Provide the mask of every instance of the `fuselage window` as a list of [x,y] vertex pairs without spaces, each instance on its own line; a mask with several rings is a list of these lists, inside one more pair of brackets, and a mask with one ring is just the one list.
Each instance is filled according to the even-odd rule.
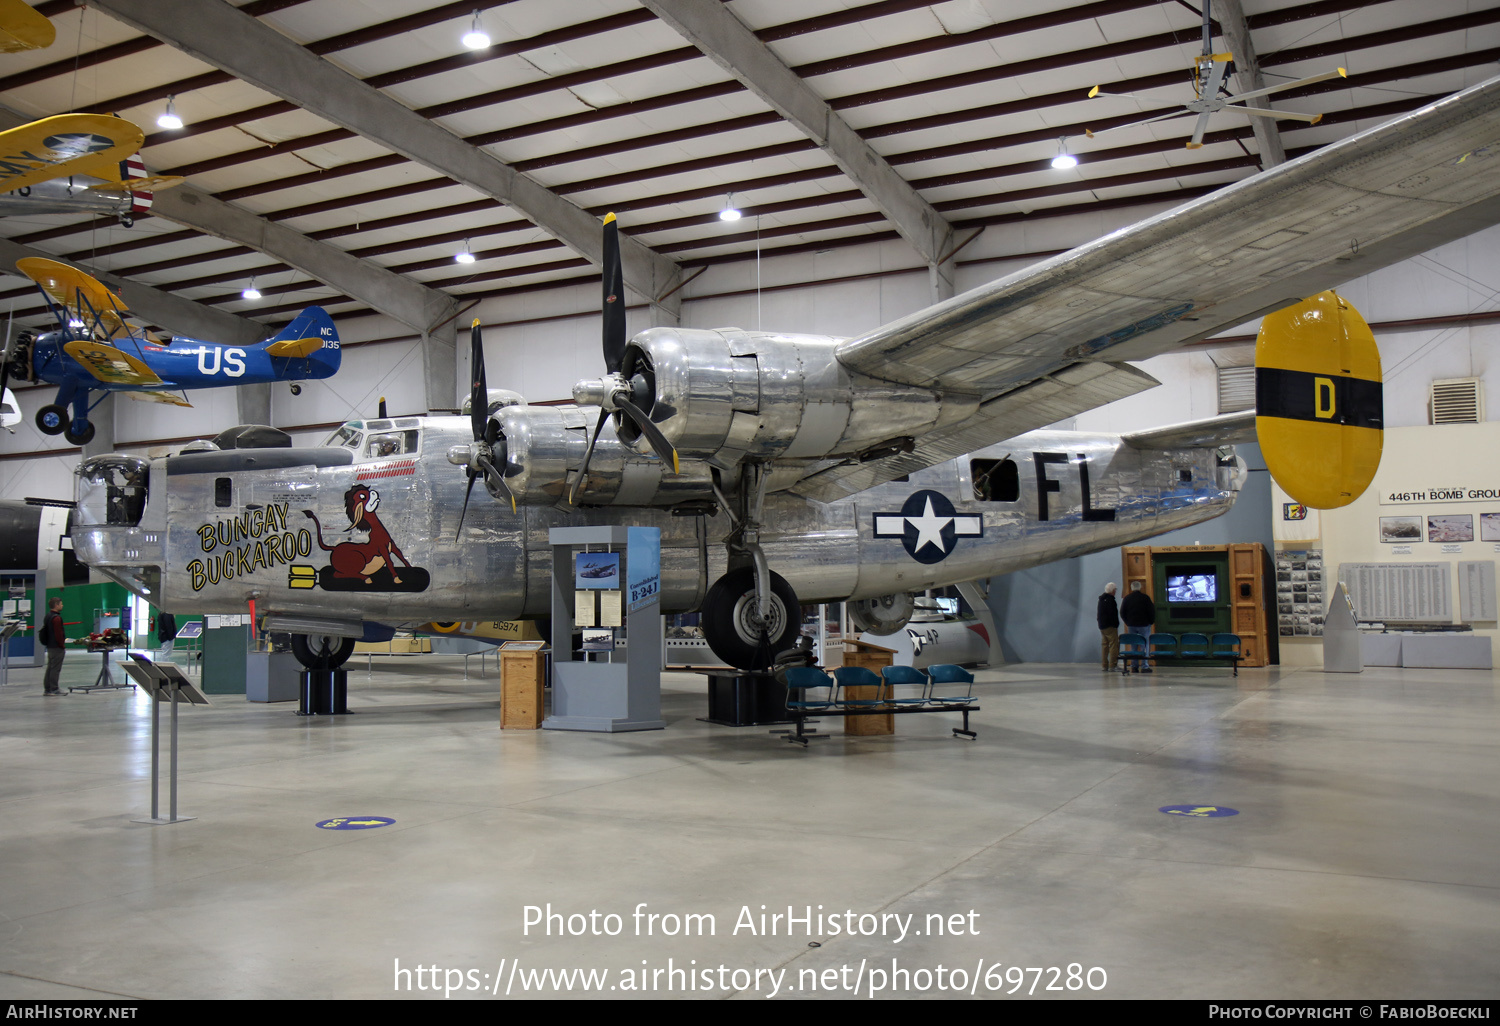
[[232,479],[225,477],[215,478],[215,507],[229,507],[232,503]]
[[364,458],[377,459],[418,452],[418,440],[419,432],[414,429],[404,431],[389,431],[370,435]]
[[1017,502],[1020,497],[1019,473],[1017,465],[1013,460],[1008,458],[1000,460],[984,459],[973,459],[970,466],[974,496],[978,501]]

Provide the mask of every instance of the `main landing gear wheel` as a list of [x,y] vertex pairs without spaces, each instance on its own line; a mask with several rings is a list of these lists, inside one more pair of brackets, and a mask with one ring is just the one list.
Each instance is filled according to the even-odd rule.
[[85,420],[83,424],[83,430],[75,433],[72,423],[68,425],[63,432],[65,438],[70,444],[83,446],[87,444],[94,438],[96,429],[92,422]]
[[62,434],[69,424],[68,412],[64,406],[53,404],[49,404],[40,408],[36,413],[35,420],[37,426],[44,434],[51,435]]
[[749,670],[765,669],[771,665],[776,655],[792,645],[800,633],[800,607],[795,592],[786,580],[774,572],[770,573],[771,593],[768,597],[767,618],[765,624],[757,624],[754,569],[749,566],[725,573],[709,590],[703,604],[701,621],[702,629],[712,651],[729,666]]
[[327,635],[291,634],[291,649],[298,661],[309,670],[327,670],[336,669],[345,663],[354,650],[355,638]]

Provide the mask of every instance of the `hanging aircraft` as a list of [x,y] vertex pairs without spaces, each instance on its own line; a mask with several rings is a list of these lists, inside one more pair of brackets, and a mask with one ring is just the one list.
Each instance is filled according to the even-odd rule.
[[[1500,79],[1495,79],[866,333],[847,339],[735,329],[651,328],[626,341],[615,225],[606,219],[604,377],[578,383],[572,408],[490,403],[478,321],[472,331],[471,417],[383,417],[346,423],[322,447],[232,450],[165,457],[95,456],[80,465],[74,544],[83,560],[168,609],[242,613],[251,599],[268,629],[290,631],[305,665],[336,665],[370,625],[546,617],[552,602],[550,527],[620,523],[660,527],[662,612],[702,611],[701,624],[714,653],[732,666],[761,667],[797,636],[799,603],[849,600],[860,626],[887,634],[911,616],[914,593],[1137,541],[1222,514],[1236,498],[1242,468],[1229,445],[1255,437],[1253,412],[1122,436],[1049,430],[1044,426],[1159,384],[1131,362],[1183,347],[1500,220]],[[1378,432],[1380,393],[1366,359],[1339,361],[1351,341],[1343,302],[1323,295],[1292,320],[1303,344],[1330,349],[1334,365],[1262,366],[1259,419],[1286,422],[1280,445],[1322,453],[1321,460],[1286,460],[1293,497],[1309,475],[1333,479],[1335,497],[1347,502],[1374,474],[1367,460],[1341,464],[1344,432]],[[476,480],[498,501],[468,506]]]
[[188,407],[184,390],[285,380],[292,381],[331,377],[339,368],[341,356],[339,335],[327,313],[318,306],[307,307],[286,327],[265,341],[251,346],[231,346],[183,337],[161,338],[126,321],[128,310],[122,300],[93,277],[65,264],[42,258],[25,258],[16,262],[19,270],[36,283],[58,323],[58,329],[33,338],[22,336],[0,374],[0,389],[19,367],[19,376],[59,385],[55,401],[37,410],[36,426],[46,434],[63,434],[72,445],[87,444],[95,432],[88,418],[91,392],[121,392],[131,398]]
[[137,152],[145,139],[141,128],[123,119],[100,114],[67,114],[50,117],[0,132],[0,190],[0,216],[84,213],[115,215],[126,228],[151,207],[153,193],[183,183],[182,176],[149,176]]

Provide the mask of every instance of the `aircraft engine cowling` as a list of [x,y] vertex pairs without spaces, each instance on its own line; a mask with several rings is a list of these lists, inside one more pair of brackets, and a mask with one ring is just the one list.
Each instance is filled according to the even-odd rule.
[[907,626],[915,610],[915,598],[913,594],[904,592],[847,602],[849,613],[854,625],[859,631],[879,636],[889,635]]
[[[501,429],[495,445],[497,467],[501,467],[506,485],[519,504],[537,506],[566,505],[571,482],[581,464],[598,413],[593,408],[514,406],[499,410],[492,419]],[[577,500],[579,505],[635,504],[666,507],[685,502],[713,499],[709,468],[701,463],[683,465],[679,475],[653,456],[643,455],[622,444],[607,425],[590,460],[587,481]]]
[[[723,329],[711,330],[660,327],[637,334],[626,347],[620,374],[633,386],[635,398],[680,453],[728,470],[745,460],[852,458],[868,460],[910,449],[912,437],[970,416],[978,399],[888,382],[851,372],[834,358],[840,338]],[[645,449],[638,429],[626,418],[616,418],[620,439],[635,449]]]

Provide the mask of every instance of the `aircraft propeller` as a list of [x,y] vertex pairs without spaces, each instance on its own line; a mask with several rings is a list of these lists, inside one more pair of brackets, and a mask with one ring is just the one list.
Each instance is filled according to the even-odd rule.
[[616,413],[630,420],[645,438],[652,451],[660,458],[671,463],[674,473],[681,473],[677,451],[641,406],[649,401],[652,389],[643,372],[637,372],[627,379],[622,373],[627,341],[625,319],[623,273],[616,216],[610,213],[604,218],[602,292],[602,346],[607,374],[604,378],[583,381],[574,386],[574,399],[581,405],[599,405],[600,413],[569,495],[570,504],[576,505],[599,436],[607,418]]
[[[496,441],[500,441],[500,424],[489,417],[489,403],[480,320],[476,317],[471,324],[471,363],[473,378],[470,402],[470,411],[473,441],[469,446],[455,446],[448,456],[450,462],[465,466],[469,481],[455,539],[460,535],[475,480],[483,474],[488,489],[497,496],[509,499],[513,513],[517,510],[514,496],[505,485],[503,476],[494,463]],[[505,462],[502,448],[502,463]]]

